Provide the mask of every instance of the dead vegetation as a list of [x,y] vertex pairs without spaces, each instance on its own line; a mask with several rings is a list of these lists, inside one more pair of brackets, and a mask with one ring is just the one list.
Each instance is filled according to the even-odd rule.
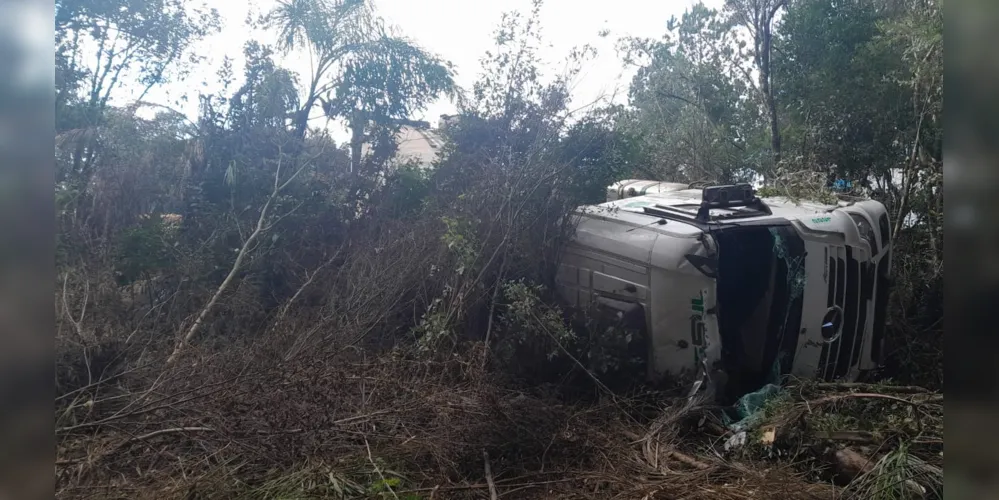
[[942,396],[919,388],[844,384],[790,384],[763,408],[741,447],[726,448],[733,435],[718,408],[668,392],[610,394],[596,388],[582,397],[551,383],[527,388],[481,368],[481,343],[440,357],[401,347],[378,353],[353,348],[332,353],[303,350],[292,363],[282,362],[283,349],[271,342],[252,351],[191,352],[185,368],[152,365],[104,374],[103,379],[63,394],[58,400],[58,495],[79,498],[482,498],[493,495],[520,498],[940,498],[942,482]]
[[[601,194],[610,179],[630,175],[620,134],[600,120],[567,125],[572,71],[542,85],[532,47],[542,44],[533,20],[506,16],[471,102],[451,121],[443,157],[432,169],[389,168],[391,126],[379,121],[372,155],[361,158],[355,141],[336,149],[327,134],[285,126],[286,116],[303,116],[297,102],[253,101],[252,96],[296,95],[289,80],[266,48],[250,46],[245,85],[235,95],[203,96],[202,116],[194,124],[172,112],[144,121],[131,110],[86,108],[104,128],[61,135],[57,146],[58,250],[56,296],[56,494],[61,498],[384,498],[649,498],[720,499],[936,498],[942,495],[943,395],[919,387],[789,382],[750,417],[735,424],[729,410],[686,396],[689,388],[607,383],[606,362],[582,355],[597,352],[584,328],[570,328],[550,291],[559,251],[572,224],[570,209]],[[775,196],[825,188],[820,174],[789,172],[774,185]],[[918,266],[907,272],[906,297],[922,297],[925,282]],[[941,361],[942,353],[929,349],[904,359]],[[894,307],[894,317],[909,317],[905,308]],[[578,66],[585,50],[569,61]]]

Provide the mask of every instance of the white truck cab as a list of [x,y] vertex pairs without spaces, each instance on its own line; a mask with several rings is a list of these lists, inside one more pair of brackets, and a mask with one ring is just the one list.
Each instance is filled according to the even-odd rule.
[[860,372],[876,368],[882,359],[891,258],[887,209],[878,201],[840,202],[835,205],[799,202],[781,198],[760,199],[748,184],[689,189],[687,185],[652,181],[625,180],[608,187],[608,202],[577,208],[578,224],[560,264],[556,280],[560,296],[574,309],[597,308],[642,329],[647,375],[650,380],[687,375],[737,393],[754,390],[765,383],[773,373],[826,380],[855,379]]

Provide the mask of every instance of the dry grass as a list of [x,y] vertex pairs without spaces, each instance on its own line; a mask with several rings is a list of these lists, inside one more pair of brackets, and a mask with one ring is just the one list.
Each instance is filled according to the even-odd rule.
[[[158,368],[138,369],[71,395],[76,405],[64,405],[56,474],[61,498],[489,498],[489,488],[483,455],[487,454],[498,498],[679,498],[704,499],[865,497],[892,476],[934,486],[940,466],[920,456],[918,440],[899,434],[878,437],[881,457],[874,468],[844,491],[817,476],[802,453],[785,453],[785,460],[758,453],[761,448],[749,445],[740,453],[724,453],[718,443],[728,433],[714,423],[715,410],[699,402],[657,393],[614,395],[605,393],[583,400],[566,398],[558,387],[519,387],[503,380],[502,374],[481,371],[481,347],[435,358],[398,348],[376,354],[354,349],[334,356],[313,351],[301,353],[292,364],[279,362],[279,349],[208,354],[200,352],[185,365],[161,373]],[[904,390],[897,394],[858,392],[867,386],[810,386],[771,409],[762,426],[777,428],[776,447],[829,445],[837,440],[816,438],[815,415],[826,415],[835,409],[859,417],[876,408],[844,408],[851,404],[897,405],[923,412],[924,442],[941,423],[937,421],[938,397]],[[894,442],[907,446],[902,456]]]
[[59,496],[65,498],[432,498],[487,498],[489,493],[482,452],[487,452],[498,495],[516,498],[808,498],[829,498],[835,488],[828,483],[810,483],[792,463],[725,458],[711,447],[710,433],[697,423],[711,411],[699,403],[657,394],[624,396],[603,394],[586,400],[565,399],[556,388],[523,388],[504,382],[501,374],[482,372],[479,348],[436,359],[397,348],[377,355],[355,349],[336,356],[303,352],[293,364],[277,362],[279,352],[261,349],[193,357],[186,366],[159,373],[158,369],[137,370],[77,393],[60,430],[57,475]]

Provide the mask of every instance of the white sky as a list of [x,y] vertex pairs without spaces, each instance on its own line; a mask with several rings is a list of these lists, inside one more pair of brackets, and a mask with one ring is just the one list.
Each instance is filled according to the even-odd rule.
[[[564,66],[565,57],[572,47],[589,43],[597,49],[598,55],[585,66],[573,90],[573,104],[578,107],[603,97],[624,103],[633,70],[625,70],[614,48],[616,40],[624,36],[659,37],[664,34],[667,20],[672,16],[680,16],[696,0],[546,0],[539,14],[542,38],[546,44],[540,55],[548,66],[546,74],[553,74]],[[469,90],[480,72],[479,58],[494,45],[492,36],[503,12],[517,10],[527,14],[530,10],[530,0],[375,0],[378,12],[405,36],[455,64],[458,85]],[[178,108],[193,117],[197,111],[197,92],[213,92],[221,88],[214,73],[226,55],[234,60],[236,77],[242,77],[242,47],[252,36],[264,43],[274,43],[274,35],[266,32],[254,32],[243,24],[248,14],[256,16],[274,6],[274,0],[248,0],[244,2],[232,1],[215,5],[223,16],[224,26],[222,32],[200,43],[196,50],[209,59],[183,82],[175,82],[149,92],[145,100]],[[410,117],[436,123],[440,114],[454,113],[456,107],[445,99],[433,104],[420,116]],[[279,61],[283,66],[304,76],[309,73],[308,58],[294,55]],[[705,0],[706,5],[719,8],[723,0]],[[185,92],[188,96],[187,103],[174,103]],[[603,29],[611,33],[603,39],[597,35]],[[334,129],[334,136],[341,140],[345,135]],[[206,79],[208,86],[200,85]]]

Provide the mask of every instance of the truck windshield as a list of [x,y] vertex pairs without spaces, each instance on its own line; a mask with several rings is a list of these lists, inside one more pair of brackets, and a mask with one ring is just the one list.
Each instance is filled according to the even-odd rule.
[[790,362],[797,345],[798,331],[800,327],[804,281],[804,243],[789,225],[726,228],[715,233],[719,251],[718,272],[718,313],[720,333],[722,340],[722,361],[728,377],[724,393],[733,397],[755,390],[790,369]]

